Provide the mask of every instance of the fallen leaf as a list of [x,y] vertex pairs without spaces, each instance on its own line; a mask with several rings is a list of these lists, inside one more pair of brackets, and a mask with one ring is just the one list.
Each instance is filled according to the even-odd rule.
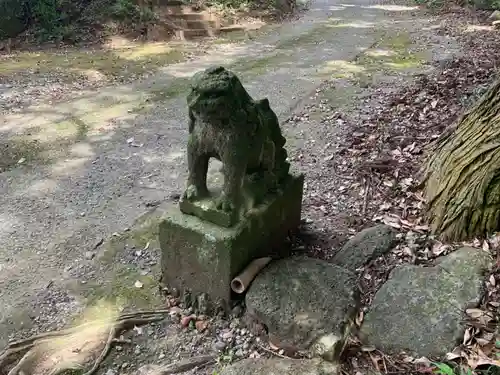
[[275,345],[270,341],[268,342],[270,343],[268,343],[271,350],[275,351],[280,350],[278,349],[280,348]]
[[421,357],[416,359],[412,362],[415,364],[420,364],[425,366],[429,366],[431,365],[431,361],[426,357]]
[[472,332],[471,328],[467,328],[464,333],[463,344],[465,345],[469,345],[471,341],[472,337]]
[[471,318],[476,319],[482,316],[484,313],[481,309],[475,308],[471,308],[466,310],[466,314],[471,317]]
[[198,320],[200,321],[196,321],[195,326],[197,331],[201,333],[202,332],[206,330],[208,326],[208,321],[204,320]]
[[188,316],[186,316],[182,317],[180,322],[181,326],[185,328],[188,327],[191,321],[194,320],[195,317],[192,315]]
[[450,353],[446,353],[445,358],[448,361],[452,361],[461,358],[461,355],[453,352],[448,352]]
[[483,250],[488,251],[490,250],[490,247],[488,241],[484,240],[486,241],[483,241],[482,248]]
[[143,283],[138,280],[134,283],[134,286],[137,288],[141,288],[143,287]]

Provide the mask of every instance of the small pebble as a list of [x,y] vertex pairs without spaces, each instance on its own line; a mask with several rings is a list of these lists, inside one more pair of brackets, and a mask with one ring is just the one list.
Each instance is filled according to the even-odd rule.
[[95,257],[95,253],[91,251],[89,251],[85,252],[85,256],[84,254],[86,260],[91,260]]
[[217,341],[214,345],[214,347],[216,351],[220,351],[220,352],[225,350],[226,346],[226,342],[225,344],[223,341]]
[[232,330],[231,330],[226,329],[222,331],[220,335],[222,339],[227,340],[225,341],[232,339],[234,335]]

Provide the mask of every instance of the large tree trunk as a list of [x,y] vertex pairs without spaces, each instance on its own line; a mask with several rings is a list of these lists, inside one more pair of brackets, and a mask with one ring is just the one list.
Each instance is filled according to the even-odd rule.
[[425,170],[425,179],[424,196],[428,204],[427,211],[432,232],[439,235],[442,240],[458,241],[481,237],[500,229],[500,80],[498,80],[488,90],[475,106],[465,113],[456,127],[449,134],[438,141],[435,150],[429,157]]

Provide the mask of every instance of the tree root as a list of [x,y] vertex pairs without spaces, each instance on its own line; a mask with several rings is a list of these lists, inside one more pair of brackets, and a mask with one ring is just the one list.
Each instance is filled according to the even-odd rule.
[[[39,349],[41,343],[45,343],[55,338],[72,335],[82,331],[90,327],[99,327],[103,328],[110,323],[103,320],[80,325],[76,327],[58,331],[44,333],[11,343],[7,347],[0,355],[0,369],[6,368],[7,363],[13,362],[12,357],[20,353],[25,353],[19,361],[9,372],[8,375],[14,375],[29,374],[30,365],[42,355]],[[105,345],[90,370],[84,373],[84,375],[93,375],[97,370],[107,356],[116,337],[120,332],[129,329],[134,326],[144,325],[149,323],[163,320],[169,311],[166,310],[140,311],[122,314],[111,324]],[[56,375],[67,369],[59,368],[61,369],[55,369],[49,374]]]
[[154,368],[152,372],[156,375],[171,375],[186,372],[194,368],[198,368],[202,367],[207,366],[216,362],[215,356],[211,355],[205,355],[191,358],[182,361],[178,363],[171,364],[164,366]]

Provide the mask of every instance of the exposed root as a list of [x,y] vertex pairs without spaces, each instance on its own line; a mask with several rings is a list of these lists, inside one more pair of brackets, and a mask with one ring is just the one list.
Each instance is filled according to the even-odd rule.
[[155,369],[155,374],[160,375],[169,375],[181,373],[189,371],[195,368],[199,368],[215,363],[215,357],[210,355],[205,355],[187,359],[182,361],[178,363],[171,364]]
[[[103,320],[83,324],[76,327],[59,331],[44,333],[11,343],[7,347],[0,356],[0,368],[5,369],[8,363],[12,363],[19,354],[24,353],[22,357],[14,367],[9,371],[8,375],[12,375],[31,374],[37,367],[40,361],[46,361],[47,357],[60,349],[54,340],[65,338],[70,339],[82,332],[92,330],[91,336],[95,334],[97,340],[101,340],[100,335],[107,332],[107,337],[100,353],[90,369],[83,375],[93,375],[98,369],[108,354],[116,337],[119,333],[132,327],[146,324],[157,321],[163,320],[168,312],[168,310],[158,310],[156,311],[141,311],[130,313],[121,314],[116,320],[111,322]],[[49,373],[52,375],[56,375],[68,369],[82,369],[84,364],[78,363],[73,358],[68,364],[54,363],[53,367]]]

